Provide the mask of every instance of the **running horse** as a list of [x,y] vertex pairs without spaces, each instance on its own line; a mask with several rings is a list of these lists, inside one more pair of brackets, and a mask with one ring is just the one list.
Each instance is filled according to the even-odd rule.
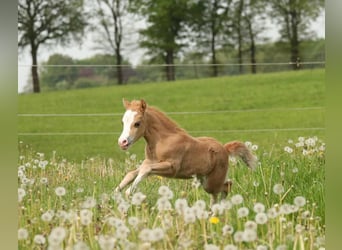
[[123,104],[126,110],[122,118],[123,130],[118,140],[118,144],[122,150],[126,150],[143,136],[146,142],[145,153],[145,158],[140,166],[136,169],[127,173],[115,190],[119,192],[132,182],[132,184],[126,191],[126,196],[132,194],[136,189],[138,184],[145,178],[150,175],[156,175],[164,177],[186,179],[196,176],[200,181],[205,191],[211,195],[211,204],[216,203],[219,193],[222,198],[226,197],[231,188],[232,182],[226,179],[229,156],[239,156],[251,170],[255,168],[257,159],[243,142],[235,141],[230,142],[223,145],[215,139],[210,137],[192,137],[184,130],[162,112],[157,109],[146,104],[145,100],[134,100],[130,102],[123,98]]

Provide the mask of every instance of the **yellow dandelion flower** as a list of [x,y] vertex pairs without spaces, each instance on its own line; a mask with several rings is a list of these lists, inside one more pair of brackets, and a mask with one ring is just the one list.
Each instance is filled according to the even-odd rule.
[[212,224],[218,224],[220,221],[218,217],[212,216],[214,217],[210,217],[209,222]]

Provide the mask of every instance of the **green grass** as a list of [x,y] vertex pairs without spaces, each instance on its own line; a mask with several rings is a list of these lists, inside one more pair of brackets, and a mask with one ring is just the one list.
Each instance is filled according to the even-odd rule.
[[[229,249],[234,245],[238,249],[319,249],[325,247],[325,155],[324,130],[265,130],[261,129],[324,128],[324,100],[324,70],[315,70],[272,74],[150,84],[125,86],[19,96],[19,113],[123,113],[121,98],[141,98],[167,112],[195,111],[246,110],[239,112],[212,114],[175,114],[170,116],[194,135],[210,135],[224,142],[236,139],[251,142],[259,147],[253,152],[258,156],[259,164],[256,171],[251,171],[239,161],[231,160],[228,176],[233,182],[232,190],[225,201],[217,206],[220,213],[208,207],[210,197],[203,189],[194,187],[194,180],[177,180],[150,176],[139,185],[138,190],[145,197],[140,204],[135,204],[132,198],[112,192],[128,171],[135,168],[143,158],[143,139],[131,148],[130,153],[119,150],[116,142],[118,134],[105,135],[19,136],[18,183],[18,249],[76,249],[105,249],[104,244],[114,244],[116,249]],[[18,129],[20,133],[49,132],[121,132],[121,116],[106,117],[18,117]],[[267,221],[263,224],[256,218],[257,212],[253,210],[256,203],[264,204]],[[162,186],[168,186],[173,195],[167,203],[157,191]],[[187,213],[179,213],[176,205],[180,198],[186,200],[189,208]],[[241,195],[244,201],[239,204],[232,204],[236,195]],[[67,192],[59,197],[55,191],[61,186]],[[305,198],[305,204],[295,206],[297,197]],[[242,218],[240,208],[249,209],[249,214]],[[246,235],[248,231],[250,238],[238,239],[239,232]],[[284,188],[279,194],[274,191],[275,184]],[[149,229],[153,237],[143,237],[142,233]],[[300,107],[317,107],[316,109],[288,110]],[[163,211],[161,201],[171,206]],[[234,229],[233,233],[225,232],[229,225]],[[197,205],[202,200],[206,204],[204,209]],[[290,147],[294,152],[287,153],[284,147]],[[277,212],[274,217],[268,212],[273,210]],[[36,235],[44,240],[39,244]],[[132,224],[133,219],[138,220],[139,224]],[[159,240],[154,238],[159,231]],[[62,230],[59,234],[54,230]],[[189,222],[192,215],[194,220]]]
[[[123,113],[122,98],[133,99],[143,98],[151,105],[156,106],[165,112],[243,110],[247,112],[239,112],[212,114],[204,114],[170,115],[179,125],[189,131],[194,136],[212,136],[223,142],[234,140],[252,141],[262,147],[268,149],[293,137],[317,135],[324,138],[324,131],[320,130],[270,131],[263,131],[263,129],[314,128],[324,128],[325,109],[303,110],[285,110],[289,108],[316,107],[325,107],[325,99],[324,70],[308,70],[303,71],[204,79],[109,87],[79,90],[44,93],[37,95],[19,95],[18,100],[18,114],[62,114]],[[95,156],[123,160],[124,155],[117,145],[117,139],[121,130],[121,115],[104,117],[18,117],[18,133],[84,132],[113,133],[102,135],[19,135],[19,140],[31,145],[37,150],[41,151],[50,156],[54,150],[61,156],[78,161]],[[129,150],[142,158],[144,142],[140,141]],[[256,112],[250,111],[256,109],[262,111]]]

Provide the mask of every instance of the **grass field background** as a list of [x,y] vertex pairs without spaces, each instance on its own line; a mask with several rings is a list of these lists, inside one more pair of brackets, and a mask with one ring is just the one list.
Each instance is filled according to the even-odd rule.
[[[37,116],[18,116],[18,123],[19,140],[31,145],[37,150],[49,155],[55,150],[59,156],[72,160],[80,160],[96,156],[123,160],[125,156],[117,145],[117,139],[121,131],[121,118],[124,111],[121,98],[132,99],[144,98],[148,104],[155,106],[166,112],[192,112],[215,111],[229,111],[225,113],[197,114],[170,114],[169,116],[193,136],[212,136],[222,142],[234,140],[252,141],[260,146],[268,149],[284,142],[289,138],[314,135],[324,136],[324,130],[313,128],[323,128],[325,112],[325,87],[324,82],[325,70],[307,70],[303,71],[228,77],[133,85],[44,93],[37,95],[20,95],[18,101],[18,115],[31,114],[116,114],[112,116]],[[129,150],[142,158],[144,144],[142,140]],[[38,135],[33,133],[68,133],[68,134]],[[99,134],[86,134],[80,135],[80,133],[95,133]]]
[[[40,249],[110,250],[115,249],[186,249],[225,250],[252,249],[262,250],[309,249],[325,250],[325,112],[325,70],[308,70],[304,71],[158,83],[160,84],[130,85],[19,96],[18,137],[18,248],[23,250]],[[247,142],[260,161],[254,172],[231,158],[228,176],[233,182],[232,190],[227,199],[209,208],[209,196],[198,184],[196,179],[180,180],[151,176],[141,182],[136,193],[131,198],[113,191],[128,170],[136,168],[143,158],[144,140],[140,141],[127,152],[120,151],[116,143],[121,129],[122,97],[129,99],[142,98],[166,112],[184,112],[225,111],[221,113],[178,113],[169,115],[194,136],[211,135],[223,143],[236,139]],[[27,114],[109,114],[117,115],[104,116],[23,116]],[[101,135],[83,135],[82,132],[105,133]],[[79,133],[71,136],[49,133]],[[40,136],[34,133],[47,133]]]

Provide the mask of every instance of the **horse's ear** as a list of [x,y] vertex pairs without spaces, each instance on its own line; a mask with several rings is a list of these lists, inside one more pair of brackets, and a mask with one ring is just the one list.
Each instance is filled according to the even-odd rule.
[[124,109],[128,109],[129,105],[130,107],[130,102],[123,98],[123,100],[122,98],[123,106],[126,108]]
[[142,113],[144,113],[146,109],[147,105],[145,101],[146,100],[141,99],[140,103],[141,101],[141,109]]

